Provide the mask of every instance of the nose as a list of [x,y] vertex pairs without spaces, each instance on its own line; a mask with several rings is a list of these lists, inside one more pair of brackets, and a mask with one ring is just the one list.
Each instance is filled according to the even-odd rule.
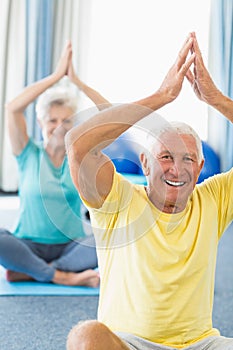
[[57,127],[62,125],[63,121],[64,120],[59,120],[58,118],[57,123],[56,127],[57,125]]
[[65,129],[65,124],[63,120],[64,119],[59,119],[56,121],[56,125],[55,128],[64,129]]
[[183,169],[183,163],[180,159],[176,158],[177,159],[173,159],[173,161],[171,165],[170,164],[169,172],[173,174],[173,175],[177,177],[182,173]]

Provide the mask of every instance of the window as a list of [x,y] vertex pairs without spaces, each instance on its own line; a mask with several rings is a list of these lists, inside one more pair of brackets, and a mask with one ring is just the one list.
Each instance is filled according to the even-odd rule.
[[[169,68],[173,63],[189,31],[195,31],[197,35],[204,59],[207,65],[208,51],[209,21],[210,0],[203,1],[199,0],[165,0],[161,1],[157,0],[98,0],[93,2],[90,22],[88,54],[82,68],[82,78],[112,102],[118,103],[134,101],[153,93],[159,86]],[[183,89],[179,97],[172,103],[164,107],[159,111],[160,115],[168,120],[182,120],[191,124],[203,139],[207,139],[207,106],[196,98],[188,82],[185,81]]]

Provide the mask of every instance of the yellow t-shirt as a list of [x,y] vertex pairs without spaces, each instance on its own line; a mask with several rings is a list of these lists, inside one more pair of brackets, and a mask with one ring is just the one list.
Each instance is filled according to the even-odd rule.
[[101,283],[98,319],[115,331],[129,332],[151,341],[172,347],[181,348],[189,345],[209,335],[219,335],[218,330],[212,328],[212,311],[214,291],[214,279],[218,241],[222,234],[233,218],[233,169],[231,171],[215,176],[196,186],[185,210],[177,214],[167,214],[160,211],[150,202],[143,186],[131,184],[119,174],[115,173],[111,192],[100,209],[94,209],[87,206],[90,211],[92,226],[96,237]]

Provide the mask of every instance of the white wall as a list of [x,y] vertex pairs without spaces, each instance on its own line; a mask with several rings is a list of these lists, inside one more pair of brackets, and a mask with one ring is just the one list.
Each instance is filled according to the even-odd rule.
[[[169,68],[173,63],[189,31],[195,31],[206,63],[208,54],[209,13],[210,7],[210,0],[101,0],[93,0],[92,5],[92,13],[89,19],[91,27],[89,34],[89,48],[84,51],[88,54],[84,63],[84,59],[79,71],[82,78],[112,102],[127,102],[139,99],[155,91],[159,86]],[[185,81],[184,88],[176,101],[160,110],[159,114],[169,120],[179,119],[188,122],[193,126],[204,140],[207,136],[207,107],[196,98],[187,81]],[[87,107],[87,101],[82,100],[82,108]]]
[[14,229],[19,217],[19,197],[17,196],[0,196],[0,219],[1,227],[10,231]]

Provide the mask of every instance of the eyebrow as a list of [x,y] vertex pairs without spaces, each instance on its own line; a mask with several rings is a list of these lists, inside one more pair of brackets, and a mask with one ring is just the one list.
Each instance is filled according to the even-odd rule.
[[196,159],[198,158],[198,155],[194,153],[185,153],[184,156],[189,156]]
[[[199,156],[195,153],[191,153],[187,152],[181,155],[186,156],[187,156],[197,159],[198,157]],[[158,156],[160,156],[164,154],[168,154],[173,156],[174,154],[175,153],[168,150],[164,150],[162,151],[159,153],[158,152]]]

